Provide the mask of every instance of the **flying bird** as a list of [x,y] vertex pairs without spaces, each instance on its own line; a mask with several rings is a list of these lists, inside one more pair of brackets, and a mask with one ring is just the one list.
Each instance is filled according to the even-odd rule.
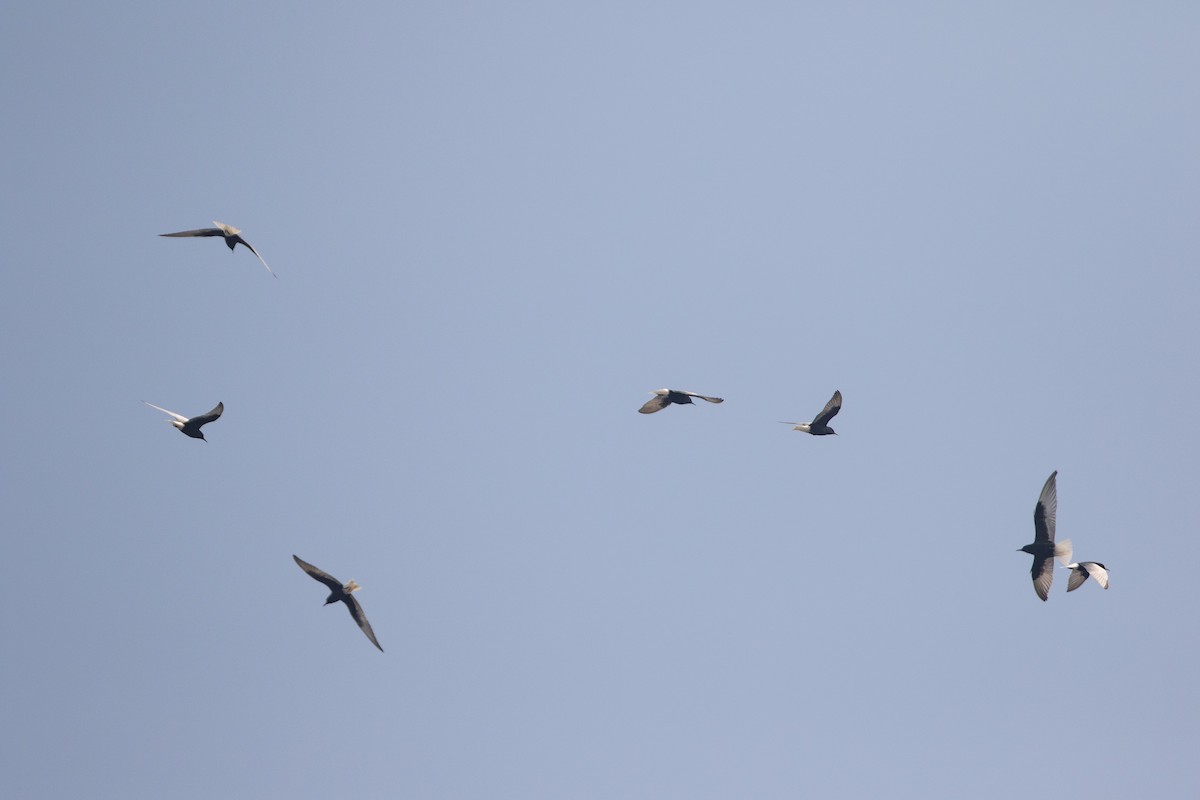
[[1034,510],[1035,541],[1018,550],[1033,555],[1031,573],[1035,591],[1042,601],[1046,601],[1053,578],[1053,560],[1056,556],[1065,566],[1071,560],[1072,550],[1070,539],[1055,544],[1057,499],[1056,490],[1056,480],[1057,470],[1048,477]]
[[223,402],[219,402],[216,407],[204,414],[189,418],[150,403],[142,401],[147,405],[173,417],[167,421],[187,436],[207,441],[199,428],[219,418],[223,412]]
[[1067,591],[1073,591],[1084,583],[1090,574],[1103,589],[1108,589],[1108,573],[1104,564],[1098,562],[1085,561],[1065,565],[1071,572],[1068,582]]
[[795,426],[793,429],[819,436],[826,435],[836,435],[835,430],[828,426],[829,421],[840,412],[842,401],[841,390],[837,390],[819,415],[811,423],[787,422],[781,423]]
[[339,601],[344,603],[355,621],[370,641],[383,653],[383,649],[379,644],[361,606],[351,594],[361,588],[353,579],[343,586],[338,580],[316,567],[293,555],[294,559],[298,566],[314,579],[326,585],[332,591],[325,602],[325,606]]
[[654,413],[673,403],[678,404],[693,404],[692,397],[696,397],[712,403],[723,403],[723,398],[705,396],[691,392],[679,390],[673,390],[664,388],[652,392],[655,396],[648,401],[639,409],[639,413],[648,414]]
[[207,237],[222,236],[232,252],[237,244],[241,244],[252,252],[260,261],[270,274],[276,277],[265,260],[252,245],[240,236],[241,230],[214,220],[215,228],[207,228],[164,234],[159,235],[165,237]]

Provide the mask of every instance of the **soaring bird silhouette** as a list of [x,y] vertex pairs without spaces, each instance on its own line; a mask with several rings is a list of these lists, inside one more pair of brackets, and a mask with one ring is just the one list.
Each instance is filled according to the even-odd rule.
[[167,421],[187,436],[207,441],[200,429],[204,425],[218,419],[223,412],[223,402],[219,402],[216,407],[204,414],[189,418],[150,403],[142,401],[147,405],[173,417]]
[[1031,573],[1035,591],[1042,601],[1046,601],[1053,578],[1053,559],[1057,557],[1065,565],[1071,560],[1072,550],[1070,539],[1055,544],[1057,499],[1056,490],[1056,480],[1057,470],[1048,477],[1034,510],[1035,541],[1018,550],[1033,555]]
[[318,568],[293,555],[295,561],[299,567],[316,580],[326,585],[332,591],[324,603],[326,605],[340,601],[346,605],[352,617],[370,641],[383,653],[383,649],[379,644],[367,619],[359,603],[351,594],[361,588],[353,579],[343,586],[339,581]]
[[1098,562],[1084,561],[1065,565],[1071,572],[1068,581],[1067,592],[1073,591],[1084,583],[1090,575],[1105,591],[1108,587],[1108,573],[1104,564]]
[[237,244],[241,244],[252,252],[260,261],[270,274],[277,277],[270,268],[267,263],[254,247],[240,236],[241,230],[215,220],[212,222],[216,227],[177,232],[159,235],[165,237],[207,237],[222,236],[232,252]]
[[648,401],[639,409],[639,413],[648,414],[654,413],[673,403],[678,404],[693,404],[692,397],[696,397],[712,403],[723,403],[723,398],[705,396],[691,392],[664,388],[652,392],[655,396]]
[[793,429],[819,436],[824,435],[836,435],[836,431],[828,426],[828,422],[839,413],[842,403],[841,390],[837,390],[819,415],[811,423],[787,422],[781,423],[795,426]]

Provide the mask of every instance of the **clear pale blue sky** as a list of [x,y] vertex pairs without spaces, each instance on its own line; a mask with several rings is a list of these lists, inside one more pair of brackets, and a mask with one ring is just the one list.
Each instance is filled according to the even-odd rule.
[[[1195,797],[1200,793],[1197,592],[1189,570],[1200,559],[1197,394],[1200,8],[1193,3],[744,3],[94,4],[44,2],[9,6],[1,34],[4,268],[0,273],[5,603],[0,604],[0,772],[6,797],[718,798]],[[1059,469],[1059,535],[1112,569],[1112,584],[1036,600],[1028,574],[1033,507],[1045,478]],[[365,589],[358,595],[385,650],[381,655],[290,559],[293,553]],[[279,275],[217,241],[158,238],[217,219],[239,226]],[[776,423],[817,413],[836,387],[846,396],[837,437],[811,438]],[[724,396],[726,403],[637,415],[649,391],[665,385]],[[226,403],[205,444],[178,435],[142,399],[191,415]]]

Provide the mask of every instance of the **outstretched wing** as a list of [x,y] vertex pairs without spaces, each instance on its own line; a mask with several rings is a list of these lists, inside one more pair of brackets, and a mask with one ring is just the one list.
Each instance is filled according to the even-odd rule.
[[329,575],[329,574],[293,555],[295,561],[299,567],[316,580],[324,584],[332,590],[341,590],[342,586],[341,582]]
[[1070,570],[1070,574],[1068,579],[1067,592],[1073,591],[1083,584],[1088,579],[1088,572],[1080,565],[1073,565]]
[[1105,591],[1108,587],[1108,573],[1104,565],[1097,562],[1082,562],[1079,566],[1085,569],[1097,582]]
[[647,414],[654,413],[668,406],[670,402],[667,395],[657,395],[649,400],[639,409],[639,413]]
[[811,423],[813,427],[818,429],[823,426],[826,426],[831,419],[838,414],[842,405],[842,397],[840,390],[836,390],[834,394],[819,415]]
[[1035,532],[1035,542],[1054,542],[1056,530],[1056,513],[1057,507],[1056,480],[1057,470],[1050,475],[1043,488],[1034,512]]
[[352,617],[370,641],[383,653],[383,649],[378,642],[368,621],[358,601],[350,594],[346,594],[343,600],[349,610]]
[[233,235],[233,241],[237,244],[241,244],[251,251],[260,261],[270,274],[277,278],[277,277],[270,268],[267,263],[254,247],[239,235]]
[[219,402],[216,407],[204,414],[194,417],[190,420],[195,428],[199,428],[206,424],[219,418],[223,412],[223,402]]
[[176,413],[150,403],[144,400],[143,403],[153,408],[161,411],[173,417],[181,423],[186,423],[190,420],[188,418]]
[[697,398],[702,399],[711,403],[722,403],[724,398],[706,396],[692,392],[682,392],[686,395]]
[[170,233],[159,235],[165,237],[201,237],[224,236],[224,231],[218,228],[207,228]]
[[1054,559],[1050,557],[1034,556],[1031,572],[1035,591],[1042,601],[1046,602],[1053,579],[1054,568],[1053,563]]

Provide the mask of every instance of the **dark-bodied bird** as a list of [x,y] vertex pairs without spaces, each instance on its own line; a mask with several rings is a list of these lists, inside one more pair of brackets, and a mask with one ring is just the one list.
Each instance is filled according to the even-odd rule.
[[1053,559],[1057,557],[1065,565],[1071,560],[1072,550],[1070,539],[1055,544],[1057,499],[1056,490],[1056,480],[1057,470],[1050,475],[1043,488],[1036,505],[1034,514],[1035,532],[1035,541],[1018,550],[1033,555],[1031,573],[1035,591],[1042,601],[1046,601],[1053,578]]
[[1085,561],[1065,565],[1071,572],[1068,581],[1067,592],[1073,591],[1080,586],[1091,576],[1104,589],[1108,589],[1108,573],[1104,564],[1098,562]]
[[219,402],[216,407],[204,414],[189,418],[150,403],[142,401],[147,405],[173,417],[167,421],[187,436],[207,441],[200,429],[204,425],[218,419],[223,412],[223,402]]
[[787,422],[781,423],[795,426],[793,429],[819,436],[826,435],[836,435],[836,431],[827,425],[831,419],[838,414],[842,405],[842,397],[839,389],[837,390],[819,415],[811,423]]
[[295,561],[299,567],[316,580],[326,585],[332,591],[324,603],[326,605],[340,601],[346,605],[352,617],[370,641],[383,653],[383,649],[379,644],[367,619],[359,603],[351,594],[361,588],[353,579],[343,586],[339,581],[318,568],[293,555]]
[[260,261],[270,274],[276,277],[265,260],[252,245],[240,236],[241,230],[215,220],[212,222],[216,227],[177,232],[159,235],[165,237],[207,237],[222,236],[232,252],[237,244],[241,244],[252,252]]
[[654,413],[672,404],[694,404],[691,398],[696,397],[712,403],[723,403],[723,398],[705,396],[691,392],[663,388],[652,392],[655,396],[648,401],[639,409],[639,413],[648,414]]

